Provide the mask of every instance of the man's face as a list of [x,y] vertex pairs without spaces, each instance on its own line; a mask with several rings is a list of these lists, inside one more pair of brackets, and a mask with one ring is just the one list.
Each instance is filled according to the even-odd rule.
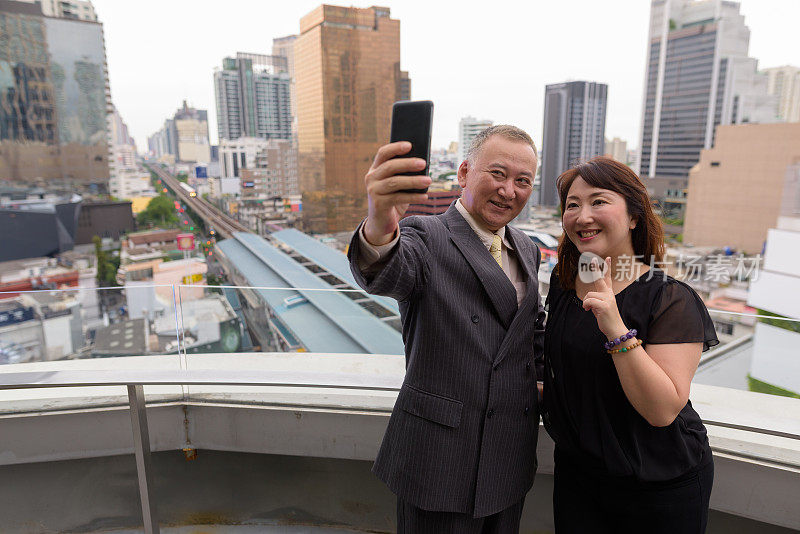
[[486,140],[474,158],[474,162],[463,161],[458,171],[458,181],[463,190],[461,202],[478,223],[495,232],[514,219],[525,205],[531,193],[537,162],[533,148],[523,141],[509,140],[497,134]]

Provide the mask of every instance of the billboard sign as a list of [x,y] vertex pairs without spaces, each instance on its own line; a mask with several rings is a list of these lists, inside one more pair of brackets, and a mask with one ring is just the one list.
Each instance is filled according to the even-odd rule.
[[188,233],[186,234],[178,234],[176,238],[178,250],[185,251],[190,251],[195,249],[195,243],[194,234]]

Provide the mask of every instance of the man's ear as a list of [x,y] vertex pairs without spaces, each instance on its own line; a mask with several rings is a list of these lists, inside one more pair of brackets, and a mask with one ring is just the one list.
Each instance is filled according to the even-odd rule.
[[466,187],[466,176],[469,170],[469,162],[465,159],[459,166],[457,173],[458,182],[462,189]]

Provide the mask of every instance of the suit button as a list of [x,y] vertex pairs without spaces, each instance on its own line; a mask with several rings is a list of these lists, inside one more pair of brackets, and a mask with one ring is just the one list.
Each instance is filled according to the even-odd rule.
[[494,414],[494,410],[493,409],[489,409],[487,412],[487,418],[492,418]]
[[527,362],[526,365],[526,372],[530,372],[530,362]]
[[471,319],[473,323],[478,323],[479,321],[479,317],[476,313],[475,315],[472,315]]
[[499,369],[499,364],[497,364],[493,366],[493,370],[496,371]]
[[524,412],[525,415],[527,416],[529,412],[529,408],[527,407],[525,407]]

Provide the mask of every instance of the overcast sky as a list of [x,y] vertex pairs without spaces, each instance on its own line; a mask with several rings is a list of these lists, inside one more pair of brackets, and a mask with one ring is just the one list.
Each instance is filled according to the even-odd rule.
[[[622,137],[632,147],[638,145],[650,1],[646,0],[534,0],[506,1],[377,0],[373,2],[354,2],[359,7],[382,5],[390,7],[392,17],[401,20],[401,68],[410,72],[413,99],[431,99],[435,103],[433,147],[444,147],[456,138],[459,118],[469,115],[517,125],[527,130],[541,145],[544,85],[570,80],[598,81],[609,85],[606,137]],[[185,99],[195,107],[208,110],[211,144],[217,143],[216,109],[214,104],[213,71],[225,57],[240,51],[271,54],[272,38],[299,32],[299,19],[321,3],[317,1],[174,0],[123,2],[116,0],[92,0],[104,28],[112,98],[136,140],[139,150],[146,150],[146,138],[160,128]],[[750,55],[758,59],[760,68],[800,63],[800,0],[742,0],[741,10],[751,31]]]

